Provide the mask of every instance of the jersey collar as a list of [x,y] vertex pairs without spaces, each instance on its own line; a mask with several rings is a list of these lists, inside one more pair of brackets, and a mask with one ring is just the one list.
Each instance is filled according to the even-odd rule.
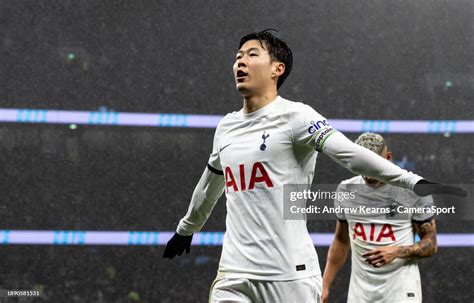
[[265,106],[258,110],[254,112],[246,114],[244,113],[243,108],[240,110],[240,114],[243,119],[246,120],[250,120],[258,118],[263,116],[271,112],[279,102],[282,98],[278,95],[275,99]]

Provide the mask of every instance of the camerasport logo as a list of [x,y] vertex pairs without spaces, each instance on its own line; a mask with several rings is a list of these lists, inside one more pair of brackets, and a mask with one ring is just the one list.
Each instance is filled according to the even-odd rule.
[[308,132],[311,134],[313,134],[323,127],[330,126],[327,120],[326,119],[324,120],[315,122],[313,121],[310,122],[311,126],[308,128]]

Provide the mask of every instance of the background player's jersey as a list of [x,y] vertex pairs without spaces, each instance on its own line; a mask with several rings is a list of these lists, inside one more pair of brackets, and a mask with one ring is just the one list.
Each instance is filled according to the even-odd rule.
[[[367,252],[381,246],[405,246],[414,244],[413,222],[429,220],[432,215],[427,213],[405,214],[400,217],[397,213],[395,218],[390,214],[372,213],[374,214],[362,213],[338,212],[337,216],[339,220],[347,220],[352,252],[352,270],[348,298],[348,302],[421,302],[421,287],[419,271],[416,261],[398,258],[380,268],[376,268],[366,262],[362,255]],[[411,191],[389,185],[373,188],[367,185],[361,176],[357,176],[342,182],[338,187],[338,191],[355,191],[355,198],[341,201],[335,200],[335,207],[358,209],[362,206],[381,209],[393,209],[400,205],[408,207],[429,207],[434,204],[431,197],[419,197]]]
[[224,237],[223,250],[218,271],[228,277],[233,276],[267,280],[287,280],[303,278],[320,274],[320,270],[317,255],[304,220],[283,220],[283,184],[311,184],[313,179],[318,147],[318,135],[323,140],[335,132],[324,118],[307,105],[289,101],[278,96],[275,101],[255,112],[244,115],[243,110],[226,115],[218,125],[214,141],[213,151],[209,160],[210,169],[223,172],[225,179],[225,191],[227,202],[226,232]]

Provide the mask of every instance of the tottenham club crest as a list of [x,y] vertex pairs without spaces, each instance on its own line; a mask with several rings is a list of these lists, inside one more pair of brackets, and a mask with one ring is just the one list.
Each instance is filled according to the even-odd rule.
[[266,149],[266,145],[265,142],[266,140],[269,136],[269,134],[266,134],[264,130],[264,132],[262,136],[263,142],[260,146],[260,150],[263,151],[267,150]]

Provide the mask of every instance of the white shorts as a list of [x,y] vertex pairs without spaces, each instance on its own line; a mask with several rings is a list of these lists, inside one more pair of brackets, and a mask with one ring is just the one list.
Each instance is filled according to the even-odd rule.
[[252,303],[264,302],[279,303],[291,303],[295,302],[302,303],[319,303],[320,299],[322,284],[322,280],[321,275],[295,280],[285,281],[276,281],[254,280],[243,278],[225,278],[218,275],[211,287],[209,298],[209,303],[235,303],[239,302]]
[[415,261],[403,261],[409,264],[400,267],[395,271],[390,273],[368,274],[358,275],[357,272],[352,272],[351,275],[347,303],[422,303],[422,293],[421,280],[418,268]]

